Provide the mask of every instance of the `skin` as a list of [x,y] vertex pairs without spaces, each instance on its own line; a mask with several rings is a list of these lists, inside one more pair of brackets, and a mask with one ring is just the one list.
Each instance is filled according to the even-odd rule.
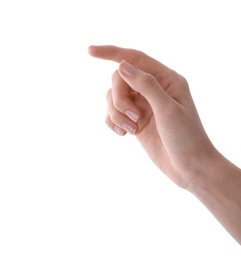
[[106,45],[107,46],[89,46],[89,53],[92,57],[118,62],[120,67],[112,75],[112,87],[107,94],[108,113],[106,120],[106,124],[119,135],[123,136],[127,133],[135,135],[151,159],[161,171],[180,187],[187,190],[198,198],[211,212],[237,242],[241,245],[241,170],[224,157],[213,145],[203,127],[191,95],[187,81],[183,76],[142,52],[135,50]]

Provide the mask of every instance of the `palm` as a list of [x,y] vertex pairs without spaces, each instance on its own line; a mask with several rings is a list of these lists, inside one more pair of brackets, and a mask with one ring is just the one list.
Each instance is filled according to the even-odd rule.
[[165,92],[170,96],[170,103],[168,109],[164,112],[160,110],[154,112],[153,109],[146,100],[138,93],[133,101],[140,110],[142,114],[142,116],[138,122],[139,130],[135,135],[153,162],[171,179],[179,186],[185,185],[186,173],[190,164],[192,157],[201,157],[200,151],[204,151],[208,154],[212,146],[204,130],[193,102],[186,81],[179,77],[176,84],[170,83]]
[[150,158],[156,165],[160,169],[165,173],[169,173],[169,177],[177,183],[179,183],[181,180],[175,176],[174,170],[165,148],[163,145],[162,141],[157,128],[156,121],[154,117],[153,112],[149,104],[140,94],[136,94],[133,101],[142,113],[142,117],[138,123],[139,128],[136,134],[136,138],[141,144]]

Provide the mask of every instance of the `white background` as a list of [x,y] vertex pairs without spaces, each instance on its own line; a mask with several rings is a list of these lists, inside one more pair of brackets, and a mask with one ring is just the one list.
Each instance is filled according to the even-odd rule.
[[188,79],[193,97],[206,130],[216,147],[236,165],[240,166],[241,128],[240,120],[241,54],[240,26],[241,22],[239,1],[206,1],[178,0],[121,1],[101,0],[63,1],[59,0],[23,1],[0,0],[0,259],[39,259],[124,260],[189,259],[241,259],[241,248],[197,199],[173,184],[155,167],[132,136],[119,137],[109,130],[104,123],[106,110],[105,95],[111,84],[111,76],[118,65],[112,62],[93,59],[87,54],[89,44],[112,44],[141,50],[182,74]]

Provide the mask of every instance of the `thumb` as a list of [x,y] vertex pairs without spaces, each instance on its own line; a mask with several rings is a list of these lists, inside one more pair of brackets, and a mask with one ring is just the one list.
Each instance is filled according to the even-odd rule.
[[158,82],[154,76],[141,70],[137,68],[132,66],[132,65],[125,61],[122,61],[119,66],[119,74],[133,90],[140,93],[143,97],[145,97],[148,102],[152,108],[152,109],[154,113],[166,108],[169,102],[171,101],[170,98]]

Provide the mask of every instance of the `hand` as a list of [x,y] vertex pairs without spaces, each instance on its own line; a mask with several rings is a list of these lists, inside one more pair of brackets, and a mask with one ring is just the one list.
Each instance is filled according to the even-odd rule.
[[112,88],[107,92],[108,114],[106,122],[109,127],[120,135],[125,135],[127,132],[135,135],[146,151],[152,160],[159,168],[162,171],[180,187],[187,188],[190,183],[198,179],[199,169],[204,167],[211,159],[216,154],[216,150],[210,141],[202,125],[189,90],[188,84],[184,77],[154,59],[139,51],[130,49],[126,49],[113,46],[89,46],[89,54],[97,58],[111,60],[120,63],[118,70],[114,72],[112,79]]
[[139,51],[111,46],[90,46],[89,53],[95,57],[120,62],[118,70],[114,72],[112,87],[107,93],[108,113],[106,124],[122,136],[128,132],[136,136],[154,163],[171,179],[179,186],[186,189],[198,198],[210,211],[231,235],[241,244],[241,170],[215,149],[204,130],[190,93],[187,81],[182,76],[145,54]]

